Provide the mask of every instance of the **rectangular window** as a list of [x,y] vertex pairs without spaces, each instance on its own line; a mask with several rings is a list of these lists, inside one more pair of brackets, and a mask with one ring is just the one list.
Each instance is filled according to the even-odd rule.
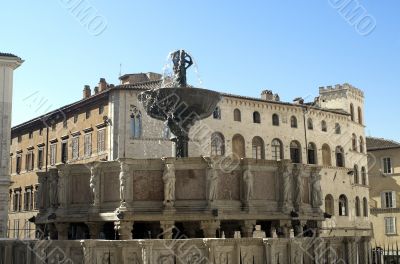
[[388,158],[383,158],[383,173],[387,174],[391,174],[393,173],[392,168],[391,158],[387,157]]
[[381,204],[382,208],[396,208],[396,192],[392,191],[385,191],[387,192],[382,192],[381,197]]
[[22,157],[21,155],[17,155],[16,160],[16,173],[19,174],[20,174],[21,171]]
[[39,186],[37,185],[36,184],[34,194],[33,196],[34,200],[33,204],[34,208],[32,209],[37,210],[39,207],[39,203],[38,190]]
[[29,151],[26,155],[25,164],[26,171],[32,171],[34,167],[34,156],[33,151]]
[[92,135],[90,132],[89,134],[85,134],[84,137],[84,156],[86,157],[90,157],[92,153]]
[[385,224],[385,234],[388,235],[392,235],[396,234],[396,218],[394,217],[386,217],[384,218]]
[[29,220],[25,220],[24,231],[24,238],[26,239],[30,239],[32,229],[31,226],[31,222],[30,224]]
[[62,143],[61,150],[61,161],[62,163],[66,163],[68,159],[68,148],[67,141],[63,141]]
[[19,190],[14,190],[14,194],[13,207],[13,211],[17,212],[21,211],[21,191]]
[[102,130],[98,130],[97,135],[97,147],[98,153],[104,152],[105,150],[105,129],[100,129]]
[[43,160],[44,152],[43,148],[39,148],[38,151],[38,155],[37,166],[40,171],[43,167]]
[[14,222],[14,238],[19,238],[19,219],[15,219]]
[[51,144],[50,147],[50,165],[53,166],[56,164],[56,144]]
[[77,160],[79,157],[79,137],[75,137],[73,138],[72,139],[72,158],[73,160]]
[[25,188],[24,199],[24,210],[27,211],[31,211],[33,209],[32,188],[33,187],[27,187]]

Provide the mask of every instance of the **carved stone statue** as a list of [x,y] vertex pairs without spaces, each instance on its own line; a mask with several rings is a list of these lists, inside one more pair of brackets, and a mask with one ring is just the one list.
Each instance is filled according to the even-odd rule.
[[283,182],[282,195],[283,199],[282,199],[284,203],[290,203],[292,199],[292,191],[291,193],[292,179],[291,174],[287,165],[285,165],[282,170],[282,184]]
[[216,164],[211,162],[209,163],[209,167],[207,171],[208,189],[208,199],[209,201],[213,201],[217,199],[218,178],[218,172],[215,167],[216,167]]
[[316,208],[320,207],[323,203],[322,198],[322,192],[320,183],[321,177],[317,170],[313,170],[311,174],[311,188],[312,206]]
[[186,71],[193,63],[193,61],[190,55],[188,54],[183,50],[178,50],[170,54],[173,63],[173,67],[174,75],[173,83],[175,87],[187,87],[187,84]]
[[303,170],[302,166],[296,164],[293,170],[293,171],[295,183],[294,195],[294,203],[296,207],[297,207],[301,206],[302,202],[303,188],[303,180],[302,178],[303,174]]
[[46,186],[45,186],[47,182],[47,177],[42,176],[38,178],[39,183],[38,190],[38,196],[39,202],[38,200],[39,207],[40,209],[44,209],[47,205],[46,204],[45,194]]
[[126,187],[127,177],[129,173],[129,165],[124,162],[120,162],[120,172],[119,176],[120,186],[120,197],[121,205],[123,205],[125,204],[126,194]]
[[164,203],[165,205],[169,204],[173,204],[173,203],[175,199],[175,171],[174,164],[166,164],[165,167],[163,175],[164,189]]
[[58,176],[58,202],[60,205],[64,205],[67,201],[65,196],[66,192],[65,188],[67,187],[66,184],[66,178],[69,173],[69,170],[66,168],[68,167],[65,167],[58,171],[59,178]]
[[90,180],[90,188],[92,192],[91,194],[92,196],[92,200],[94,205],[99,203],[98,199],[99,197],[99,193],[98,195],[99,190],[95,189],[97,188],[98,180],[98,175],[99,171],[96,165],[92,165],[90,169],[91,173]]
[[243,181],[245,184],[245,198],[247,201],[252,199],[253,197],[254,177],[253,173],[248,169],[246,169],[243,173]]
[[51,207],[57,207],[58,205],[58,175],[52,174],[50,178],[50,193],[49,197],[50,199],[50,203]]

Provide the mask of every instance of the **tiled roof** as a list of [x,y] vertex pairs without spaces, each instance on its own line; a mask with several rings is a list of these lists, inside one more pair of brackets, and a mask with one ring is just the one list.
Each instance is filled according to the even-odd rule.
[[9,53],[4,53],[0,52],[0,56],[6,57],[10,57],[19,58],[19,57],[13,54]]
[[400,148],[400,143],[397,142],[392,140],[381,138],[367,137],[366,139],[367,149],[368,151],[377,150],[391,149],[396,148]]

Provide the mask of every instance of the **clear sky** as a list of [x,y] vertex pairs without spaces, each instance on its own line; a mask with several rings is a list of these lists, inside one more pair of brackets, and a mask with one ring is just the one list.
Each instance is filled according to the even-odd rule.
[[[175,0],[111,1],[69,0],[36,1],[14,1],[1,2],[0,51],[15,53],[24,59],[25,63],[14,73],[13,126],[48,111],[82,98],[83,85],[88,84],[94,87],[102,76],[110,83],[117,84],[122,63],[122,74],[147,71],[161,72],[168,52],[182,47],[193,55],[198,65],[198,70],[205,88],[242,95],[258,97],[262,89],[270,89],[279,94],[284,102],[299,96],[311,98],[318,95],[318,87],[347,82],[365,91],[367,134],[400,141],[399,107],[400,103],[400,29],[400,1],[394,0],[384,2],[352,0],[347,11],[358,5],[364,13],[351,20],[345,18],[339,6],[344,0],[291,1],[287,0],[231,1],[224,0],[180,1]],[[90,7],[91,14],[85,19],[78,15],[80,7]]]

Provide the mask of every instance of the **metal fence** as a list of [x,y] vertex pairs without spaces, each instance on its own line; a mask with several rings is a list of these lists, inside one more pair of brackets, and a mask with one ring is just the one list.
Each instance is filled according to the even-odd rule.
[[378,246],[374,246],[376,247],[372,249],[372,263],[375,264],[400,264],[400,250],[397,244],[395,245],[391,244],[393,245],[383,245],[382,247]]

